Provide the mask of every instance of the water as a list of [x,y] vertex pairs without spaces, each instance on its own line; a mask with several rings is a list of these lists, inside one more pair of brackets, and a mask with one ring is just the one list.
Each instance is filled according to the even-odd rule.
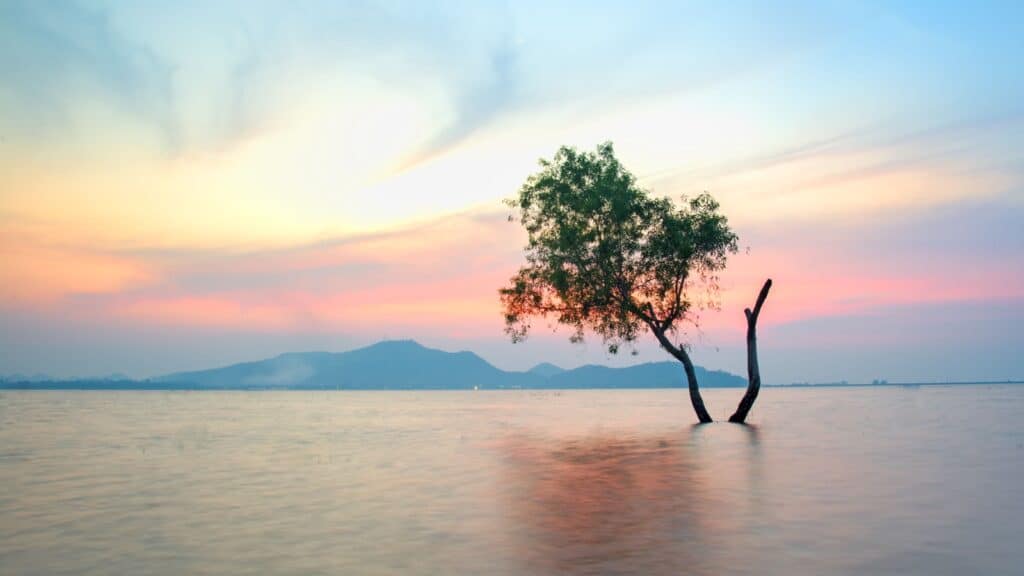
[[[0,392],[0,574],[600,574],[1019,574],[1024,572],[1024,386],[973,387],[764,390],[748,428],[724,423],[695,427],[685,391],[432,392]],[[711,390],[704,395],[713,413],[723,414],[735,405],[741,390]]]

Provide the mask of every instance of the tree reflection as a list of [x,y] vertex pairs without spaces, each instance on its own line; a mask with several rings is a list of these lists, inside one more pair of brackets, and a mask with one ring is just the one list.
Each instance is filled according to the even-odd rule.
[[596,436],[568,439],[552,439],[519,435],[505,441],[508,507],[521,545],[520,555],[530,573],[591,574],[639,573],[646,574],[710,573],[703,558],[707,523],[705,496],[707,486],[689,454],[688,440],[681,436]]

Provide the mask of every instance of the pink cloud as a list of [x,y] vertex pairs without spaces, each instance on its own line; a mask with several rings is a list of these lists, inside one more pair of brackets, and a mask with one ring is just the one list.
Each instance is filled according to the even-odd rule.
[[[223,252],[143,253],[103,255],[113,268],[98,266],[95,260],[81,261],[86,270],[110,281],[83,300],[83,290],[71,291],[72,275],[56,285],[51,307],[64,307],[69,315],[101,322],[111,318],[139,324],[289,332],[312,330],[378,334],[430,333],[445,337],[501,337],[502,324],[497,292],[521,263],[523,236],[518,226],[497,213],[462,213],[401,230],[280,249],[241,253]],[[750,305],[765,277],[776,281],[762,321],[766,327],[817,318],[862,314],[889,306],[1024,297],[1023,274],[997,257],[974,257],[976,248],[949,254],[950,260],[938,263],[927,258],[929,241],[913,223],[874,221],[870,232],[854,224],[742,229],[740,233],[752,243],[751,253],[735,256],[722,280],[721,312],[706,312],[701,317],[701,331],[716,342],[740,342],[744,325],[742,309]],[[106,274],[119,266],[146,271],[142,276]],[[884,246],[893,246],[886,254],[866,239],[869,234]],[[926,245],[916,249],[913,244],[885,234],[908,237]]]

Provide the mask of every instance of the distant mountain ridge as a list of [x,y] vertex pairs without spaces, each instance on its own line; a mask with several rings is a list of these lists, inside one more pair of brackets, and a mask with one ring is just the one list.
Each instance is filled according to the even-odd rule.
[[[240,363],[213,369],[176,373],[144,380],[133,380],[119,373],[89,378],[53,378],[44,374],[0,376],[0,390],[204,390],[340,389],[363,390],[520,389],[649,388],[685,388],[683,367],[675,361],[653,362],[620,368],[589,365],[567,370],[545,361],[524,372],[501,370],[470,351],[448,352],[427,348],[412,340],[387,341],[345,352],[320,352],[288,353],[264,360]],[[868,386],[915,387],[924,386],[1024,384],[1021,380],[999,381],[891,382],[877,381],[873,384],[851,384],[847,383],[764,385],[784,388]],[[746,387],[746,379],[724,371],[709,371],[696,366],[698,380],[702,388]]]
[[527,372],[533,374],[546,378],[549,378],[560,373],[565,372],[565,369],[547,362],[543,362],[536,365]]
[[[148,383],[203,389],[277,389],[284,388],[307,389],[402,390],[461,389],[641,388],[685,387],[685,378],[682,366],[675,362],[662,362],[619,368],[589,365],[567,371],[546,362],[524,372],[500,370],[472,352],[447,352],[425,347],[412,340],[382,341],[360,349],[340,353],[317,352],[283,354],[266,360],[241,363],[214,369],[176,373],[152,379]],[[696,367],[701,387],[746,387],[746,380],[732,374]]]

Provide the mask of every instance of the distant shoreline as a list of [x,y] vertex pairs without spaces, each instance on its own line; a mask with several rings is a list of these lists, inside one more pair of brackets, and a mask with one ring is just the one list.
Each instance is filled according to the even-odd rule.
[[1024,380],[1002,380],[998,381],[958,381],[936,382],[912,382],[858,383],[802,383],[764,385],[761,387],[780,388],[813,388],[836,387],[904,387],[939,386],[968,386],[991,385],[1011,385],[1024,384]]
[[[683,365],[673,361],[648,362],[624,367],[613,367],[590,364],[568,369],[549,363],[541,363],[526,371],[508,371],[496,367],[470,351],[450,352],[426,347],[413,340],[386,340],[362,348],[341,352],[314,351],[285,353],[274,357],[203,370],[180,372],[140,379],[117,372],[94,376],[61,378],[45,374],[11,374],[0,377],[0,390],[288,390],[568,390],[591,389],[678,389],[687,387]],[[882,386],[917,387],[922,386],[1024,384],[1024,380],[923,382],[892,382],[880,378],[868,383],[852,383],[842,380],[815,383],[763,384],[771,388],[851,387]],[[745,376],[693,366],[702,389],[727,388],[745,389],[749,383]]]
[[[0,390],[44,391],[49,390],[109,391],[392,391],[418,392],[423,391],[474,391],[474,389],[451,387],[394,388],[353,388],[310,386],[201,386],[189,383],[148,382],[144,381],[42,381],[38,382],[0,382]],[[889,383],[823,383],[765,384],[762,388],[780,389],[797,388],[906,388],[955,386],[1022,385],[1024,380],[1008,380],[1004,381],[976,381]],[[560,391],[583,390],[673,390],[687,388],[681,385],[672,387],[656,386],[581,386],[568,388],[548,387],[481,387],[476,391]],[[707,389],[743,389],[738,386],[720,386]]]

